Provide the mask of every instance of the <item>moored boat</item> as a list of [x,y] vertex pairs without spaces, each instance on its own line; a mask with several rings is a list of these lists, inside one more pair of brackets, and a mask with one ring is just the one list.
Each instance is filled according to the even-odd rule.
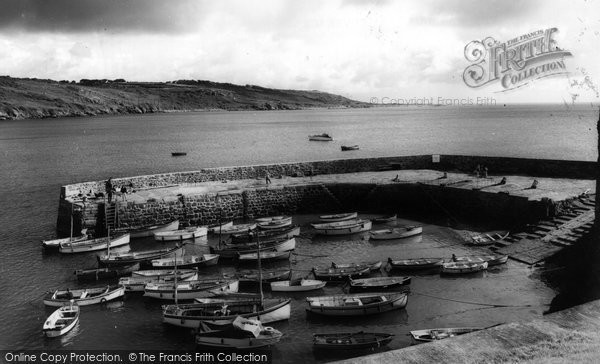
[[371,219],[374,223],[384,223],[389,222],[396,221],[397,217],[397,215],[395,214],[393,215],[382,216]]
[[359,150],[359,145],[345,146],[344,145],[340,147],[342,151],[346,151]]
[[198,255],[194,255],[179,257],[174,258],[172,257],[157,259],[151,261],[151,265],[155,268],[166,269],[172,269],[176,266],[183,269],[192,268],[211,266],[218,264],[219,254],[204,254],[199,256]]
[[129,244],[130,240],[130,234],[124,234],[119,236],[113,237],[104,237],[95,239],[85,240],[74,242],[61,243],[59,246],[59,252],[67,254],[76,253],[82,253],[102,250],[106,250],[110,245],[110,248],[114,248],[125,245]]
[[344,268],[327,267],[321,268],[317,267],[312,269],[312,271],[316,279],[321,280],[333,281],[334,280],[346,280],[350,278],[354,278],[368,275],[370,272],[370,268],[367,264],[363,266],[356,266]]
[[132,272],[132,277],[138,276],[141,277],[160,279],[168,277],[173,277],[177,276],[178,279],[184,279],[188,277],[197,273],[197,269],[179,269],[176,271],[172,270],[160,269],[156,269],[152,270],[141,270]]
[[481,271],[486,270],[488,266],[488,262],[449,262],[447,263],[443,263],[441,273],[448,274],[464,274],[473,273]]
[[48,337],[57,337],[63,335],[71,330],[78,322],[80,315],[80,311],[79,306],[75,305],[71,302],[69,305],[61,307],[53,312],[46,320],[43,326],[43,332]]
[[[219,254],[221,258],[230,259],[236,258],[241,254],[249,254],[257,252],[257,243],[247,243],[245,244],[224,244],[219,248],[211,248],[212,253]],[[270,241],[260,243],[261,246],[260,251],[273,251],[284,252],[294,250],[296,246],[296,242],[295,238]]]
[[176,287],[173,282],[169,283],[148,283],[145,287],[145,291],[144,296],[165,300],[175,300],[175,296],[179,300],[192,300],[201,297],[209,297],[212,293],[225,292],[229,291],[234,292],[238,292],[239,281],[234,279],[217,279],[209,280],[205,279],[201,280],[178,282]]
[[350,263],[338,263],[332,262],[331,265],[332,268],[340,268],[345,269],[355,267],[361,267],[368,266],[371,272],[375,272],[380,270],[384,262],[380,261],[375,261],[377,262],[372,262]]
[[315,350],[341,350],[364,349],[374,349],[388,344],[394,338],[394,334],[380,333],[361,332],[349,333],[313,334],[313,344]]
[[263,242],[273,240],[289,239],[299,235],[300,233],[300,227],[296,225],[291,226],[286,226],[282,228],[274,229],[260,230],[256,230],[249,233],[248,232],[236,234],[231,234],[231,244],[250,243],[254,244],[257,238],[260,239],[261,245],[265,244]]
[[410,331],[410,334],[415,341],[420,342],[429,342],[448,338],[469,333],[477,331],[484,329],[483,327],[459,327],[457,328],[441,328],[418,330]]
[[[255,223],[249,223],[245,224],[240,224],[234,225],[227,227],[222,227],[220,231],[221,234],[224,235],[234,234],[247,232],[253,230],[257,228],[257,224]],[[219,233],[219,230],[215,232]]]
[[179,229],[179,220],[175,220],[164,224],[148,226],[139,227],[123,228],[119,228],[113,231],[116,233],[129,233],[132,239],[142,238],[147,237],[151,237],[156,232],[171,231]]
[[358,220],[347,220],[338,222],[318,224],[311,224],[315,230],[317,234],[328,235],[346,235],[368,231],[372,228],[372,222],[369,220],[364,220],[360,219]]
[[197,329],[201,321],[215,325],[223,325],[231,323],[238,316],[250,319],[260,320],[261,323],[269,323],[289,319],[291,311],[291,299],[264,299],[262,305],[260,298],[253,299],[208,299],[209,301],[205,303],[170,305],[163,306],[163,322],[169,324],[176,326]]
[[[287,280],[291,275],[291,270],[273,270],[269,271],[262,271],[262,283],[269,283],[275,281]],[[250,271],[244,271],[239,274],[240,281],[245,282],[259,283],[259,275],[257,271],[254,270]]]
[[374,277],[374,278],[350,279],[350,291],[378,291],[388,289],[392,289],[407,285],[411,283],[411,277]]
[[326,284],[326,282],[320,280],[300,279],[294,279],[296,280],[275,281],[270,283],[271,291],[278,292],[301,292],[306,291],[317,290],[323,288]]
[[326,133],[321,133],[323,134],[313,135],[309,135],[308,137],[310,141],[333,141],[333,139],[330,135]]
[[83,241],[88,239],[88,235],[80,235],[82,236],[75,237],[59,238],[61,239],[43,240],[42,242],[42,246],[47,249],[58,249],[60,246],[60,244],[64,244]]
[[197,346],[201,347],[225,349],[250,349],[254,350],[258,348],[267,347],[280,341],[283,334],[279,331],[270,327],[264,327],[260,321],[246,319],[238,316],[232,323],[216,329],[210,327],[204,323],[200,324],[199,332],[195,338]]
[[292,217],[289,217],[283,216],[281,217],[271,218],[271,220],[265,221],[257,221],[257,225],[259,229],[267,230],[274,229],[280,229],[287,226],[290,226],[292,222]]
[[171,231],[155,232],[154,235],[154,239],[157,241],[180,241],[190,239],[195,239],[207,235],[207,231],[208,231],[206,226],[192,226],[185,229],[175,230]]
[[70,290],[68,289],[63,290],[59,289],[52,292],[48,292],[43,299],[44,304],[48,306],[59,307],[69,303],[71,300],[78,305],[82,306],[102,303],[116,299],[123,296],[125,291],[124,287],[115,287],[106,286],[102,287]]
[[181,156],[185,156],[188,154],[185,152],[173,152],[170,154],[174,157]]
[[87,281],[96,281],[108,279],[113,279],[128,275],[135,271],[139,269],[139,264],[135,264],[126,266],[107,267],[101,268],[83,269],[77,270],[73,273],[76,275],[78,281],[82,282]]
[[358,214],[356,213],[358,212],[352,212],[350,213],[344,213],[327,215],[323,215],[319,216],[320,221],[323,222],[336,222],[346,220],[356,219]]
[[239,254],[238,259],[240,263],[256,263],[260,258],[264,262],[279,260],[289,260],[291,255],[291,251],[267,251],[261,250],[260,254],[256,253],[251,253]]
[[233,226],[233,221],[229,221],[224,223],[214,225],[210,225],[207,230],[208,230],[208,233],[211,233],[218,234],[220,229],[227,228]]
[[395,260],[391,258],[388,258],[388,263],[391,269],[406,270],[430,269],[435,268],[439,268],[443,264],[444,260],[443,258],[427,258],[405,259],[401,259]]
[[491,266],[498,265],[507,263],[508,259],[508,255],[496,254],[483,254],[481,255],[457,256],[453,256],[453,261],[458,262],[473,262],[477,263],[488,262],[488,267]]
[[[119,284],[125,287],[126,292],[144,292],[145,286],[150,283],[159,284],[159,283],[172,282],[175,280],[175,274],[171,273],[170,275],[164,275],[159,277],[155,276],[139,276],[123,277],[119,279]],[[198,280],[198,275],[196,270],[192,270],[191,272],[187,272],[184,274],[179,274],[180,272],[178,270],[177,279],[179,282],[184,281]]]
[[108,254],[98,255],[97,258],[99,265],[104,266],[110,266],[129,265],[138,263],[142,264],[146,262],[164,257],[174,253],[183,247],[182,246],[176,245],[175,247],[163,249],[120,253],[116,253],[112,252]]
[[407,303],[407,294],[396,292],[394,293],[384,293],[337,295],[331,296],[309,297],[306,300],[308,304],[307,311],[321,315],[332,316],[361,316],[384,313],[392,310],[405,308]]
[[405,238],[417,235],[422,234],[422,226],[408,226],[406,227],[400,228],[386,229],[370,231],[370,239],[377,240],[383,240],[398,239]]

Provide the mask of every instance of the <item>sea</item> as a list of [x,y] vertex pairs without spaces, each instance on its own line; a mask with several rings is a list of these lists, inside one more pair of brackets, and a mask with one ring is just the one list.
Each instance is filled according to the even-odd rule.
[[[63,337],[48,340],[42,333],[42,325],[53,309],[44,306],[42,298],[48,290],[83,287],[75,281],[74,270],[95,266],[95,254],[63,255],[43,252],[40,241],[55,237],[60,186],[72,183],[167,172],[196,170],[200,168],[319,160],[423,154],[456,154],[593,161],[597,159],[597,105],[546,104],[542,105],[503,105],[483,107],[382,107],[362,109],[323,109],[292,111],[219,111],[8,121],[0,121],[0,207],[0,290],[0,350],[44,349],[85,350],[195,350],[194,338],[189,331],[166,326],[162,322],[161,303],[137,294],[103,305],[83,307],[80,321],[76,328]],[[510,261],[509,263],[472,276],[444,277],[437,274],[413,274],[407,308],[377,316],[342,319],[329,319],[307,314],[305,298],[311,296],[341,294],[348,288],[341,284],[328,284],[324,290],[292,295],[292,315],[288,321],[268,324],[285,333],[281,342],[272,348],[273,363],[325,362],[357,355],[353,353],[318,353],[312,349],[312,334],[364,331],[393,333],[396,338],[382,351],[410,346],[409,331],[424,328],[466,326],[484,327],[502,323],[540,317],[557,292],[542,276],[541,270]],[[308,225],[318,218],[312,215],[294,215],[294,222],[302,226],[303,232],[291,263],[277,263],[274,268],[291,267],[296,276],[306,276],[312,267],[349,262],[387,260],[387,258],[440,257],[469,253],[451,229],[441,224],[424,224],[423,236],[400,242],[370,242],[364,234],[332,238],[313,236]],[[204,272],[205,277],[215,277],[248,268],[225,262]],[[211,238],[196,241],[185,248],[188,254],[207,252]],[[148,239],[131,242],[131,250],[153,249],[163,245]],[[328,133],[334,137],[334,142],[309,142],[307,135]],[[399,215],[397,225],[422,223]],[[339,146],[359,144],[359,151],[342,152]],[[172,157],[171,152],[187,152],[185,157]],[[288,297],[267,291],[265,297]],[[248,292],[256,287],[241,287]]]

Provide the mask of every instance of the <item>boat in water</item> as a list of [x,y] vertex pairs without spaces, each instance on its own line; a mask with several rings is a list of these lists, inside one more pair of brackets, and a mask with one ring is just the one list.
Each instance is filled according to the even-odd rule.
[[214,234],[218,234],[220,229],[227,228],[233,226],[233,221],[229,221],[224,223],[213,225],[208,226],[207,231],[208,229],[208,233]]
[[313,334],[313,346],[315,350],[354,350],[375,349],[387,345],[394,338],[394,334],[382,333],[361,332],[348,333]]
[[42,242],[42,246],[46,249],[59,249],[60,245],[63,244],[74,243],[82,241],[88,240],[88,235],[82,235],[77,237],[58,238],[60,239],[44,240]]
[[59,308],[50,315],[43,324],[43,333],[48,337],[57,337],[65,334],[75,327],[75,326],[79,320],[80,314],[80,308],[71,301],[70,304]]
[[154,232],[154,239],[157,241],[181,241],[189,239],[195,239],[201,237],[206,236],[208,232],[208,228],[205,226],[192,226],[184,229],[169,231]]
[[369,220],[357,219],[359,220],[347,220],[329,223],[311,224],[315,230],[316,234],[327,235],[346,235],[358,233],[371,230],[372,222]]
[[358,145],[346,146],[342,145],[344,146],[341,146],[341,150],[344,151],[346,151],[359,150],[359,146]]
[[293,279],[295,280],[275,281],[270,283],[271,291],[276,292],[302,292],[321,289],[326,285],[326,282],[320,280],[300,279]]
[[99,268],[85,269],[76,270],[74,273],[76,275],[78,282],[83,282],[96,281],[110,279],[114,279],[128,275],[135,271],[139,269],[139,264],[132,264],[134,265],[120,266]]
[[269,251],[261,250],[260,253],[251,253],[239,254],[238,259],[239,263],[256,263],[260,258],[264,262],[268,262],[280,260],[289,260],[291,255],[292,251]]
[[488,268],[488,262],[449,262],[447,263],[443,263],[441,273],[446,274],[463,274],[474,273],[482,271]]
[[[240,244],[223,244],[219,247],[211,248],[211,251],[216,254],[219,254],[221,258],[230,259],[238,258],[242,254],[252,254],[257,252],[257,243],[244,243]],[[260,243],[260,252],[270,252],[272,251],[283,252],[294,250],[296,246],[296,242],[295,238],[289,238],[291,239],[275,240]]]
[[405,308],[407,304],[407,294],[396,292],[392,293],[353,294],[329,296],[311,297],[306,298],[308,305],[307,311],[313,313],[326,316],[363,316],[384,313],[392,310]]
[[44,304],[48,306],[59,307],[68,304],[72,301],[77,305],[82,306],[102,303],[116,299],[124,295],[125,289],[123,286],[115,287],[106,286],[102,287],[79,289],[69,290],[71,289],[59,289],[47,293],[43,300]]
[[[198,280],[198,274],[196,270],[183,270],[177,272],[177,277],[172,271],[170,275],[154,276],[141,276],[133,275],[130,277],[123,277],[119,279],[119,284],[125,287],[126,292],[144,292],[146,285],[151,283],[155,284],[159,284],[167,282],[174,282],[176,278],[179,282],[184,281],[189,281]],[[168,272],[166,269],[164,272]]]
[[405,285],[409,285],[411,281],[411,277],[374,277],[372,278],[350,279],[350,291],[380,291],[384,290],[397,288]]
[[249,233],[248,232],[236,234],[231,234],[231,243],[234,244],[246,243],[255,244],[257,237],[262,242],[276,240],[289,239],[299,235],[300,233],[300,227],[296,225],[291,226],[285,226],[281,228],[274,229],[260,230],[256,230]]
[[346,280],[352,278],[356,278],[369,275],[370,273],[370,266],[366,265],[362,266],[355,266],[343,268],[327,267],[316,267],[312,269],[313,274],[317,280],[335,281]]
[[382,216],[371,219],[374,223],[384,223],[396,221],[397,217],[397,216],[395,213],[394,215],[390,215]]
[[219,255],[217,254],[204,254],[199,256],[197,255],[192,255],[180,257],[171,257],[152,260],[151,263],[152,267],[159,269],[172,269],[176,267],[184,269],[193,268],[198,268],[202,267],[213,266],[218,263]]
[[[269,283],[275,281],[288,280],[291,275],[291,270],[274,270],[270,271],[263,271],[261,275],[262,277],[262,283]],[[238,274],[240,281],[244,282],[255,283],[259,284],[259,275],[258,271],[254,270],[248,271],[243,271]]]
[[213,293],[226,292],[238,292],[239,282],[237,279],[204,279],[202,280],[188,281],[173,283],[175,282],[165,283],[148,283],[145,287],[144,292],[144,296],[165,300],[191,300],[202,297],[210,297]]
[[279,331],[270,327],[264,327],[260,321],[247,319],[238,316],[232,323],[223,327],[221,326],[216,329],[211,327],[205,323],[201,323],[195,339],[197,346],[206,348],[223,349],[236,349],[240,350],[261,348],[270,346],[279,342],[283,334]]
[[330,135],[326,133],[321,133],[323,134],[313,135],[308,135],[309,141],[333,141],[333,139]]
[[283,228],[292,224],[292,217],[286,216],[280,216],[276,217],[257,219],[257,227],[264,230],[279,229]]
[[422,226],[408,226],[406,227],[389,229],[375,230],[369,232],[370,239],[377,240],[386,240],[407,238],[413,236],[417,235],[422,234]]
[[59,252],[64,254],[83,253],[104,250],[121,246],[128,245],[130,241],[130,234],[123,234],[115,237],[103,237],[95,239],[84,240],[73,242],[61,243],[59,246]]
[[480,263],[487,262],[488,266],[498,265],[507,263],[508,259],[508,255],[496,254],[481,254],[479,255],[457,256],[453,256],[453,261],[458,262]]
[[391,258],[388,258],[388,263],[391,269],[404,270],[414,270],[427,269],[438,268],[442,266],[444,259],[442,258],[423,258],[403,259],[399,259],[395,260]]
[[97,259],[100,266],[112,266],[129,265],[139,263],[141,264],[173,254],[180,250],[183,246],[176,245],[175,247],[163,249],[132,252],[114,253],[114,252],[97,256]]
[[135,239],[153,236],[154,233],[159,232],[178,230],[179,228],[179,220],[175,220],[164,224],[147,226],[138,227],[134,227],[120,228],[114,230],[115,233],[129,233],[132,239]]
[[250,231],[251,231],[257,228],[257,223],[248,223],[246,224],[240,224],[234,225],[227,227],[221,227],[220,231],[217,230],[216,233],[220,233],[222,235],[228,235],[233,234],[244,233]]

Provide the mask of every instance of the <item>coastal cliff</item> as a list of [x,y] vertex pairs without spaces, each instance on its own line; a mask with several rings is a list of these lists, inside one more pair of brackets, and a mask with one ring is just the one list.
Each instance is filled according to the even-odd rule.
[[3,76],[0,80],[0,120],[100,115],[105,114],[123,114],[205,110],[291,110],[311,108],[327,108],[368,107],[368,104],[348,99],[341,96],[317,91],[286,90],[272,89],[251,85],[244,86],[206,81],[187,80],[168,82],[127,82],[123,80],[83,80],[76,82],[14,78]]

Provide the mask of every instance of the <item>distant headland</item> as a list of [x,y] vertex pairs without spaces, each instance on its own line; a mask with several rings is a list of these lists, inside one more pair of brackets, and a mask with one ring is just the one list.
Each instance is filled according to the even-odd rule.
[[0,120],[86,116],[109,114],[128,114],[182,111],[217,110],[293,110],[313,108],[340,108],[369,107],[370,104],[349,99],[338,95],[317,91],[271,89],[252,85],[238,85],[200,80],[181,80],[165,82],[130,82],[123,79],[83,79],[78,82],[72,81],[61,81],[0,76]]

